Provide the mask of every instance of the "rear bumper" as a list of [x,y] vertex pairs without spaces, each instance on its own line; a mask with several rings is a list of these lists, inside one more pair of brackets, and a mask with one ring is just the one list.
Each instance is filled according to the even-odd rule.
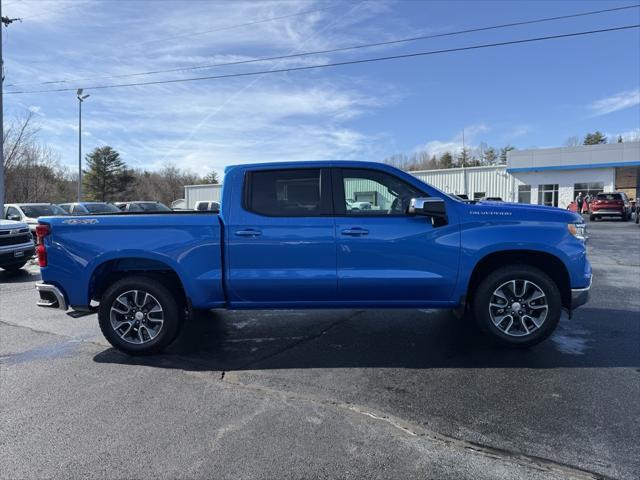
[[591,275],[589,279],[589,283],[587,287],[575,289],[571,289],[571,311],[587,303],[589,299],[590,295],[590,289],[592,284],[592,280],[593,276]]
[[65,311],[69,308],[63,294],[56,286],[39,281],[41,282],[36,282],[35,287],[39,294],[39,299],[37,303],[38,306],[50,308],[57,308]]
[[623,209],[599,209],[597,210],[593,210],[590,212],[594,215],[599,215],[614,216],[623,215],[627,212]]

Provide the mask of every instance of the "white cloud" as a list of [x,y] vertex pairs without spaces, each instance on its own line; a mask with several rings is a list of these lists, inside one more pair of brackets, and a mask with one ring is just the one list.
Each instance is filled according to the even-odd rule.
[[[415,151],[423,151],[430,155],[434,155],[439,156],[445,152],[449,152],[455,154],[461,151],[463,147],[463,131],[461,130],[450,139],[446,140],[432,140],[423,145],[416,148]],[[474,150],[477,146],[478,135],[490,131],[490,127],[483,123],[466,126],[464,129],[464,147]]]
[[[364,22],[388,10],[388,2],[335,3],[333,8],[271,22],[195,35],[190,34],[328,6],[327,2],[162,2],[162,8],[149,8],[160,3],[146,2],[97,2],[88,9],[84,3],[64,11],[68,21],[35,25],[25,21],[8,47],[6,88],[15,83],[32,83],[66,78],[66,82],[49,87],[84,87],[91,96],[83,105],[83,152],[106,143],[119,150],[131,167],[156,168],[169,160],[202,174],[238,162],[335,158],[380,158],[379,145],[388,141],[383,133],[364,133],[352,122],[396,101],[402,95],[382,82],[337,71],[314,71],[299,75],[276,74],[266,76],[106,90],[90,89],[91,82],[79,78],[129,74],[137,72],[223,62],[335,47],[387,38],[387,34]],[[26,96],[39,106],[41,132],[47,142],[62,153],[63,162],[74,164],[77,156],[77,102],[74,91]],[[94,85],[160,79],[168,79],[322,63],[335,58],[327,55],[212,69],[149,76],[93,80]],[[24,15],[65,7],[77,2],[38,2],[27,0]],[[22,96],[5,95],[6,101],[16,107]],[[349,58],[350,53],[340,53],[338,58]]]
[[593,116],[603,115],[624,109],[640,105],[640,88],[624,91],[623,91],[609,97],[603,98],[592,103],[588,107],[591,111]]

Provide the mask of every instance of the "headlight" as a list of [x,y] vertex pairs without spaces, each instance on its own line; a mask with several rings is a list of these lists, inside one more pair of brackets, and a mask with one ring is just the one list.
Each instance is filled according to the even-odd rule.
[[568,229],[571,234],[582,241],[586,241],[588,237],[587,234],[587,228],[585,223],[568,223]]

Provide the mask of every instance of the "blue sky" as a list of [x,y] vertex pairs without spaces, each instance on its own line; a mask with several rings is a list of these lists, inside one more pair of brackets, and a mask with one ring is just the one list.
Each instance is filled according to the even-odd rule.
[[[640,34],[637,30],[417,58],[253,77],[86,91],[92,95],[83,106],[83,151],[106,143],[117,149],[130,166],[155,169],[170,161],[201,174],[238,162],[337,158],[379,160],[392,154],[424,148],[433,153],[460,148],[462,129],[470,146],[483,142],[498,147],[509,144],[524,148],[564,145],[566,138],[598,129],[612,136],[637,137],[640,132]],[[4,32],[5,91],[100,85],[280,68],[464,46],[640,23],[640,9],[382,47],[262,63],[140,77],[85,79],[317,50],[587,11],[633,4],[625,1],[450,2],[390,1],[261,1],[215,2],[200,0],[3,0],[3,15],[24,18]],[[77,160],[77,103],[74,92],[5,95],[5,114],[8,119],[29,109],[35,112],[43,140],[59,152],[62,164],[73,166]],[[40,85],[36,83],[63,79],[67,83]]]

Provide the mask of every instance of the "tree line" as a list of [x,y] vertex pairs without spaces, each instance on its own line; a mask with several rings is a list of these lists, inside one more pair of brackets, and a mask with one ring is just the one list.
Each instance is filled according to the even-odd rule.
[[[58,154],[39,139],[39,129],[32,111],[11,119],[5,127],[4,136],[5,182],[6,203],[48,202],[59,203],[77,201],[77,172],[71,170],[63,165]],[[129,167],[116,150],[109,146],[102,146],[95,149],[85,156],[83,175],[83,200],[90,201],[151,200],[160,201],[168,205],[175,200],[184,197],[184,184],[219,183],[215,171],[203,177],[169,162],[156,171]]]
[[474,148],[464,147],[456,151],[445,151],[437,155],[425,150],[419,150],[409,155],[403,153],[393,155],[384,159],[383,162],[409,171],[443,169],[462,167],[470,167],[506,164],[508,152],[515,150],[514,146],[508,144],[500,148],[489,146],[483,142]]

